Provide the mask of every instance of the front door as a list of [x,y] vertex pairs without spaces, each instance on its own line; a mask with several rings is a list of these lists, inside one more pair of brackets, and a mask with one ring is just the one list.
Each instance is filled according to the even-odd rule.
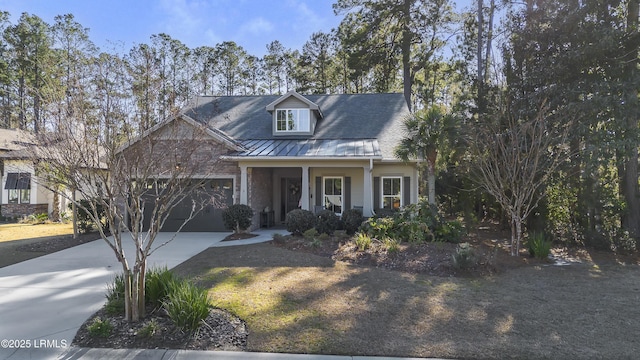
[[281,182],[281,192],[282,196],[281,201],[281,216],[280,218],[284,221],[286,214],[292,210],[300,208],[301,190],[301,186],[302,182],[301,178],[283,178]]

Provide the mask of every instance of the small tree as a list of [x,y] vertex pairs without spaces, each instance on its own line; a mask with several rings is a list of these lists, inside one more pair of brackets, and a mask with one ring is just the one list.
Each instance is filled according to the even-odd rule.
[[455,119],[452,116],[443,114],[441,110],[437,107],[433,107],[425,111],[418,112],[405,120],[404,125],[407,134],[395,150],[395,155],[403,161],[408,161],[411,159],[426,161],[427,171],[428,200],[430,204],[436,204],[435,180],[436,176],[436,161],[438,156],[438,152],[443,150],[447,145],[448,139],[456,135]]
[[232,230],[237,234],[242,232],[250,227],[252,223],[252,219],[254,214],[252,208],[247,205],[241,204],[235,204],[230,206],[224,211],[222,215],[225,228]]
[[522,120],[506,112],[497,115],[495,122],[489,121],[477,124],[470,135],[469,144],[473,173],[478,184],[495,198],[509,217],[511,226],[511,255],[518,256],[523,232],[523,224],[545,194],[545,185],[549,177],[555,170],[569,155],[562,145],[566,144],[567,128],[551,129],[547,127],[544,119],[545,107],[543,106],[534,118],[529,120]]

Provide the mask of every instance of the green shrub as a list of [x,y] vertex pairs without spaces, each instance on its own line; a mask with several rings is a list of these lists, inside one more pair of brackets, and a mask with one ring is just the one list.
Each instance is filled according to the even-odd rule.
[[[78,201],[78,206],[76,206],[78,227],[82,233],[88,233],[93,231],[96,226],[102,227],[102,229],[106,229],[107,225],[105,219],[106,212],[100,199],[83,199]],[[97,225],[90,215],[94,213],[94,208],[97,215],[98,222]],[[73,203],[68,204],[69,209],[73,209]]]
[[125,283],[123,274],[117,274],[114,279],[113,282],[107,285],[107,291],[106,295],[107,301],[105,308],[109,315],[123,315],[125,311]]
[[152,268],[147,271],[145,285],[145,298],[146,304],[150,305],[152,309],[156,309],[162,306],[163,302],[179,280],[173,273],[165,267],[159,268]]
[[384,245],[388,253],[397,253],[400,249],[398,240],[389,238],[385,238],[383,242]]
[[99,317],[96,317],[92,323],[87,327],[88,333],[89,331],[90,336],[95,337],[108,338],[111,333],[113,329],[113,326],[108,319],[103,320]]
[[355,235],[355,239],[354,240],[355,244],[359,251],[364,251],[370,248],[372,244],[372,240],[370,236],[365,233],[360,232]]
[[314,248],[318,248],[318,247],[322,246],[322,242],[319,238],[315,238],[310,242],[310,246]]
[[49,220],[48,214],[44,213],[39,213],[41,214],[32,214],[28,216],[21,221],[23,223],[36,225],[39,224],[44,224],[48,222]]
[[527,242],[529,252],[530,256],[540,259],[546,259],[550,253],[552,242],[547,240],[546,241],[544,234],[539,232],[531,234]]
[[295,235],[302,235],[306,231],[315,227],[315,217],[313,213],[307,210],[295,209],[287,214],[285,220],[286,230]]
[[333,211],[329,210],[323,210],[316,214],[315,229],[320,233],[331,235],[338,229],[339,225],[339,219],[337,215]]
[[286,237],[283,235],[278,233],[274,233],[272,236],[274,242],[281,244],[285,243]]
[[254,213],[252,208],[247,205],[241,204],[234,204],[225,209],[222,214],[224,225],[226,229],[233,230],[236,234],[247,229],[251,226]]
[[312,229],[309,229],[303,233],[303,237],[307,240],[311,241],[315,240],[318,234],[317,230],[314,228],[310,228]]
[[473,249],[470,244],[465,242],[466,243],[461,243],[457,246],[456,251],[452,256],[453,264],[455,268],[462,269],[466,269],[471,267],[475,265],[475,255]]
[[318,235],[317,239],[321,241],[326,241],[330,239],[331,237],[331,236],[325,233],[321,233],[323,234]]
[[167,297],[163,304],[168,315],[172,320],[176,326],[184,331],[192,332],[198,329],[202,322],[209,314],[210,307],[209,303],[207,290],[199,287],[187,281],[184,281],[177,284],[171,293]]
[[382,239],[386,237],[393,237],[393,231],[395,224],[394,219],[390,217],[383,217],[379,218],[373,217],[367,220],[361,225],[360,230],[365,233],[374,238],[378,239]]
[[343,212],[342,217],[343,225],[345,230],[347,234],[351,235],[355,234],[362,224],[365,219],[360,209],[348,209]]
[[145,338],[150,338],[154,336],[160,330],[160,326],[156,320],[152,319],[147,323],[139,330],[138,335]]
[[459,243],[465,233],[465,228],[461,221],[453,220],[454,221],[443,222],[439,227],[435,229],[435,236],[437,241],[441,241],[453,243]]

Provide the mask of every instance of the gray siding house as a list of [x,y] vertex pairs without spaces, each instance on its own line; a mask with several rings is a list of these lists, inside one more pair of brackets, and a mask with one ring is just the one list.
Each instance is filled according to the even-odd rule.
[[[190,106],[172,121],[181,118],[188,123],[206,124],[220,146],[210,149],[211,158],[219,162],[206,180],[214,188],[227,194],[227,202],[200,215],[186,226],[182,231],[222,231],[221,212],[224,207],[233,203],[248,204],[255,212],[253,228],[282,223],[289,211],[299,208],[314,211],[329,209],[340,215],[346,209],[359,208],[365,216],[371,216],[381,209],[398,208],[418,201],[418,171],[416,162],[405,163],[394,157],[394,150],[404,136],[403,120],[410,114],[402,94],[369,94],[301,95],[292,91],[281,96],[205,96],[196,98]],[[175,221],[167,221],[163,230],[173,230],[180,222],[177,214]]]

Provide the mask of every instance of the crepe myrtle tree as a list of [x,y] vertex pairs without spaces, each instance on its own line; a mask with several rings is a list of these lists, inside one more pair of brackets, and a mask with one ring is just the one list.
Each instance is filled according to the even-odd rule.
[[[59,189],[74,189],[71,193],[59,190],[59,194],[86,212],[102,238],[113,251],[121,265],[125,281],[125,318],[130,321],[137,321],[145,315],[145,279],[148,258],[158,249],[174,239],[179,231],[205,206],[222,201],[219,195],[205,193],[202,179],[217,166],[210,154],[212,146],[217,146],[204,126],[192,120],[176,115],[143,132],[137,132],[137,128],[124,121],[115,121],[89,126],[72,118],[58,125],[55,131],[40,135],[40,145],[34,153],[35,159],[45,159],[38,161],[38,177],[52,191]],[[186,216],[177,230],[170,239],[159,244],[155,243],[158,233],[169,217],[172,210],[186,203],[190,204],[188,209],[180,209]],[[125,252],[125,244],[129,241],[133,243],[134,253]],[[100,208],[106,209],[101,220]]]
[[495,198],[510,219],[511,231],[511,256],[518,256],[523,235],[523,224],[545,194],[546,185],[549,178],[559,166],[571,156],[566,146],[570,119],[560,128],[553,128],[544,120],[548,111],[544,101],[537,113],[531,119],[522,119],[507,111],[502,111],[494,116],[476,124],[471,129],[468,140],[472,174],[477,184]]

